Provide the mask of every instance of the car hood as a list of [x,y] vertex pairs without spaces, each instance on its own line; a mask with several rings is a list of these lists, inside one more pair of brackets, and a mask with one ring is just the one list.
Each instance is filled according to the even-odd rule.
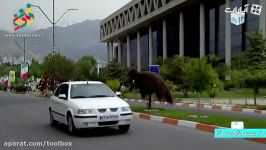
[[117,97],[103,97],[99,98],[90,98],[76,99],[72,99],[71,102],[79,108],[84,109],[93,109],[110,108],[125,107],[129,106],[126,102],[121,99]]

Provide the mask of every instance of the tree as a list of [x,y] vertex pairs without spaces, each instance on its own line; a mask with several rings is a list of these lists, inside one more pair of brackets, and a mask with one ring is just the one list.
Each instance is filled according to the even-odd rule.
[[96,60],[93,56],[85,56],[83,57],[77,61],[75,65],[77,76],[77,80],[93,80],[95,79],[97,75],[96,70],[97,61]]
[[248,61],[248,57],[246,52],[242,52],[244,53],[241,53],[238,55],[232,58],[232,69],[237,70],[241,70],[245,69],[249,66]]
[[186,73],[190,87],[193,91],[197,93],[198,101],[198,112],[199,110],[200,99],[200,95],[203,91],[207,90],[211,85],[213,85],[220,81],[219,80],[218,75],[211,66],[207,63],[206,59],[193,59],[190,63],[185,66]]
[[113,80],[117,79],[121,82],[119,83],[126,83],[127,81],[127,68],[122,67],[119,62],[116,59],[112,60],[112,61],[108,63],[106,72],[107,80]]
[[266,47],[265,42],[266,44],[266,39],[264,38],[261,32],[256,32],[252,33],[249,33],[247,37],[250,44],[250,47],[246,53],[246,57],[249,68],[256,69],[266,69]]
[[215,81],[217,82],[210,85],[209,86],[208,93],[210,98],[212,98],[213,102],[214,105],[214,100],[217,95],[222,91],[223,87],[223,83],[221,81],[217,80]]
[[257,103],[256,99],[257,95],[259,92],[260,87],[265,86],[266,84],[266,70],[252,70],[248,71],[245,71],[246,75],[246,79],[245,80],[246,86],[253,89],[254,101],[254,105],[257,105]]
[[188,93],[189,87],[187,79],[186,70],[185,72],[185,67],[184,67],[186,63],[188,63],[190,59],[188,58],[183,58],[178,56],[174,56],[174,57],[168,59],[164,61],[163,65],[161,67],[161,74],[164,79],[171,81],[176,85],[180,87],[181,88],[183,93],[185,97],[188,97]]
[[52,54],[51,53],[46,56],[45,56],[43,64],[43,70],[45,74],[48,74],[53,77],[56,81],[61,82],[70,81],[68,80],[73,80],[74,76],[74,65],[73,61],[69,59],[64,56],[63,56],[58,53]]
[[29,67],[29,72],[30,76],[33,76],[39,78],[43,75],[44,72],[43,71],[42,63],[41,65],[38,61],[35,60],[32,60],[32,62],[30,66]]

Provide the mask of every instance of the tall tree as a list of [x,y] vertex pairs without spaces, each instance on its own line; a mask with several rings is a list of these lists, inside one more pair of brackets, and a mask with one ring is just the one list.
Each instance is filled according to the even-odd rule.
[[127,68],[122,67],[118,61],[114,59],[113,61],[112,59],[112,61],[108,63],[106,72],[107,76],[107,80],[112,80],[116,79],[120,80],[120,83],[125,83],[127,80]]
[[251,70],[253,71],[249,70],[251,71],[246,71],[245,74],[245,78],[246,76],[245,80],[246,86],[252,89],[253,89],[254,101],[254,105],[257,105],[257,95],[259,92],[259,90],[261,87],[266,85],[266,70]]
[[93,80],[95,79],[97,75],[96,70],[97,61],[96,60],[93,56],[84,56],[76,62],[75,66],[77,75],[77,79],[80,80]]
[[29,68],[29,72],[30,76],[33,76],[38,78],[42,77],[43,73],[44,73],[43,70],[42,64],[41,64],[37,61],[36,60],[32,60],[32,62]]
[[198,97],[198,112],[199,110],[200,100],[200,96],[202,92],[206,90],[211,86],[218,83],[219,81],[218,75],[212,67],[206,61],[206,59],[193,59],[192,61],[185,66],[186,73],[190,87],[196,93]]
[[172,81],[173,83],[181,88],[183,93],[185,97],[188,97],[188,93],[189,87],[187,79],[187,77],[185,69],[185,64],[189,62],[190,59],[188,58],[183,58],[179,56],[175,56],[171,58],[170,58],[165,61],[164,62],[161,67],[161,74],[164,79]]
[[43,70],[45,74],[48,74],[53,77],[56,81],[61,82],[67,81],[69,80],[73,80],[74,74],[74,65],[73,61],[69,59],[64,56],[63,56],[58,53],[54,53],[56,54],[49,54],[46,56],[45,56],[43,64]]
[[250,47],[246,53],[247,63],[248,61],[249,68],[256,69],[266,69],[266,40],[263,36],[261,32],[256,32],[252,33],[249,33],[247,37],[250,44]]

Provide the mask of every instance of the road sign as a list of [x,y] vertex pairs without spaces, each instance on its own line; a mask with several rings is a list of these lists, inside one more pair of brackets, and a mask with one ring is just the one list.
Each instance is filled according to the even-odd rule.
[[160,65],[149,65],[148,69],[150,73],[151,72],[152,72],[158,75],[160,75]]

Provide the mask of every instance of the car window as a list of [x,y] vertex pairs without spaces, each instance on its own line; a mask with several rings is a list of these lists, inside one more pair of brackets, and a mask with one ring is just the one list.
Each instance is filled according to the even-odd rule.
[[63,84],[59,86],[56,91],[54,95],[55,96],[57,97],[61,94],[65,94],[68,98],[68,87],[70,87],[66,84]]
[[65,94],[66,96],[67,98],[68,96],[68,87],[70,87],[66,84],[63,84],[60,91],[60,94]]
[[54,95],[54,96],[58,97],[60,93],[62,86],[62,85],[58,87]]
[[73,84],[75,85],[71,85],[71,93],[70,97],[73,99],[80,98],[88,98],[105,97],[113,97],[115,96],[111,90],[107,88],[104,84]]

